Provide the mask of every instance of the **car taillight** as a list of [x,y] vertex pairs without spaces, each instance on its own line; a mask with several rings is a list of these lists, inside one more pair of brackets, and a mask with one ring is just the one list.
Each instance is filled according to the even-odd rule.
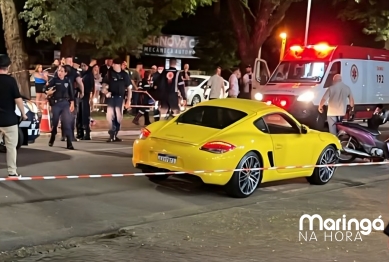
[[212,141],[214,142],[209,142],[203,145],[200,149],[201,150],[213,153],[218,153],[218,154],[227,152],[232,150],[235,149],[235,146],[231,144],[225,142],[217,141]]
[[142,128],[141,133],[139,137],[139,139],[145,139],[150,136],[151,132],[146,128]]

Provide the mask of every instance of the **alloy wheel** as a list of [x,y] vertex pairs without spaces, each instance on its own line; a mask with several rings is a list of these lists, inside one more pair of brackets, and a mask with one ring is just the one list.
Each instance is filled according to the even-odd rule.
[[[338,159],[336,151],[333,147],[328,147],[323,153],[319,161],[319,165],[327,165],[336,164]],[[332,177],[335,171],[336,167],[334,166],[328,166],[324,167],[319,167],[319,177],[321,181],[325,183],[329,181]]]
[[[246,170],[239,171],[239,188],[241,192],[245,195],[249,195],[253,193],[257,187],[260,179],[261,171],[260,169],[259,171],[260,166],[260,162],[257,157],[252,156],[248,156],[244,161],[241,166],[241,169],[245,169]],[[251,169],[256,169],[254,170]]]

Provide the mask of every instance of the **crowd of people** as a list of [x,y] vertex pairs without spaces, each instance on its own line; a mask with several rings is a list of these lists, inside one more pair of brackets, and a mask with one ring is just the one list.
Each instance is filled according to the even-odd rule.
[[[170,67],[166,68],[162,65],[153,65],[150,70],[144,70],[142,63],[138,63],[132,72],[128,67],[127,62],[119,59],[106,59],[104,65],[99,66],[94,58],[89,61],[75,60],[71,57],[54,60],[52,67],[48,70],[43,70],[42,65],[37,65],[33,77],[35,82],[36,100],[42,110],[47,101],[57,101],[55,97],[60,98],[51,89],[57,82],[59,69],[64,68],[64,77],[69,81],[68,85],[73,87],[74,109],[71,113],[71,118],[66,117],[60,118],[53,114],[53,124],[52,139],[49,144],[53,146],[56,132],[56,128],[61,120],[62,136],[62,141],[67,141],[69,149],[73,148],[71,141],[90,140],[90,113],[99,103],[98,111],[105,112],[110,126],[110,135],[109,142],[121,141],[117,136],[123,116],[123,112],[131,108],[130,113],[134,115],[133,123],[139,126],[139,121],[143,116],[145,125],[151,124],[149,112],[153,104],[158,101],[159,109],[154,115],[154,120],[157,121],[161,118],[166,118],[179,114],[182,106],[186,105],[186,93],[190,78],[189,65],[185,63],[183,71],[176,69],[177,60],[173,58],[170,61]],[[239,97],[249,99],[252,86],[252,73],[251,66],[247,65],[245,74],[242,79],[239,68],[234,69],[229,79],[228,97],[233,98]],[[208,84],[210,91],[209,99],[216,99],[226,92],[224,85],[224,80],[221,76],[221,68],[217,67],[213,76],[209,79]],[[68,122],[70,122],[71,138],[67,134]],[[240,80],[242,80],[243,87],[240,93]],[[51,107],[55,106],[55,102],[50,102]],[[74,135],[76,127],[76,137]]]

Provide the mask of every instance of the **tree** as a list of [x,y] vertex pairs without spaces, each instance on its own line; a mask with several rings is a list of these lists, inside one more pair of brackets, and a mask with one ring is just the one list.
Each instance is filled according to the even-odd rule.
[[26,52],[23,43],[22,35],[20,31],[20,27],[19,23],[18,16],[15,4],[13,0],[0,0],[0,6],[3,22],[4,35],[7,52],[12,62],[10,69],[18,84],[21,94],[26,97],[30,99],[30,91],[29,72],[25,69],[28,69],[28,56]]
[[233,27],[238,45],[238,53],[241,60],[241,68],[249,64],[253,64],[260,48],[272,32],[276,25],[282,21],[285,15],[285,13],[293,2],[300,1],[298,0],[227,0],[229,8],[229,12],[233,23]]
[[92,1],[78,0],[66,0],[59,2],[55,0],[27,0],[24,10],[20,15],[28,24],[29,29],[27,35],[35,37],[37,41],[44,40],[56,43],[62,42],[61,55],[75,55],[76,45],[77,42],[83,42],[95,44],[99,48],[103,48],[105,53],[109,52],[114,53],[118,51],[125,52],[130,52],[136,50],[139,44],[143,43],[144,40],[149,34],[158,32],[165,23],[169,20],[174,20],[180,17],[183,13],[191,13],[199,6],[206,4],[211,4],[213,0],[192,0],[188,1],[176,0],[128,0],[124,1],[110,0],[96,0]]
[[338,5],[339,5],[340,9],[339,17],[343,20],[359,21],[360,23],[364,25],[363,32],[369,35],[373,34],[376,35],[376,41],[385,41],[385,49],[389,49],[389,1],[385,0],[337,0],[333,2]]
[[229,69],[237,65],[239,65],[240,61],[237,56],[237,46],[233,32],[227,29],[222,29],[219,31],[215,31],[208,34],[199,38],[199,41],[195,48],[196,56],[203,60],[203,65],[202,69],[209,74],[213,74],[217,66],[219,66],[223,69]]

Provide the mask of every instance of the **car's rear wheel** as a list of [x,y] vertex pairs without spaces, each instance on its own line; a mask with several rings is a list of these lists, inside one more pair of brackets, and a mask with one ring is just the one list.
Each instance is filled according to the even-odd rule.
[[253,152],[249,152],[241,159],[236,169],[241,169],[241,171],[235,171],[232,176],[230,180],[225,187],[227,194],[233,197],[240,198],[245,198],[251,195],[256,190],[262,179],[262,175],[263,171],[259,169],[262,167],[262,163],[258,155]]
[[[167,179],[170,175],[146,175],[146,177],[148,177],[150,181],[162,181]],[[142,169],[142,173],[154,173],[158,172],[157,170],[147,169]]]
[[335,174],[336,167],[329,165],[337,164],[339,160],[339,157],[337,153],[337,149],[333,146],[329,144],[322,152],[317,161],[316,165],[328,165],[330,166],[317,167],[314,169],[313,174],[309,177],[307,177],[308,182],[311,184],[318,185],[322,185],[326,184],[330,181],[333,176],[334,172]]

